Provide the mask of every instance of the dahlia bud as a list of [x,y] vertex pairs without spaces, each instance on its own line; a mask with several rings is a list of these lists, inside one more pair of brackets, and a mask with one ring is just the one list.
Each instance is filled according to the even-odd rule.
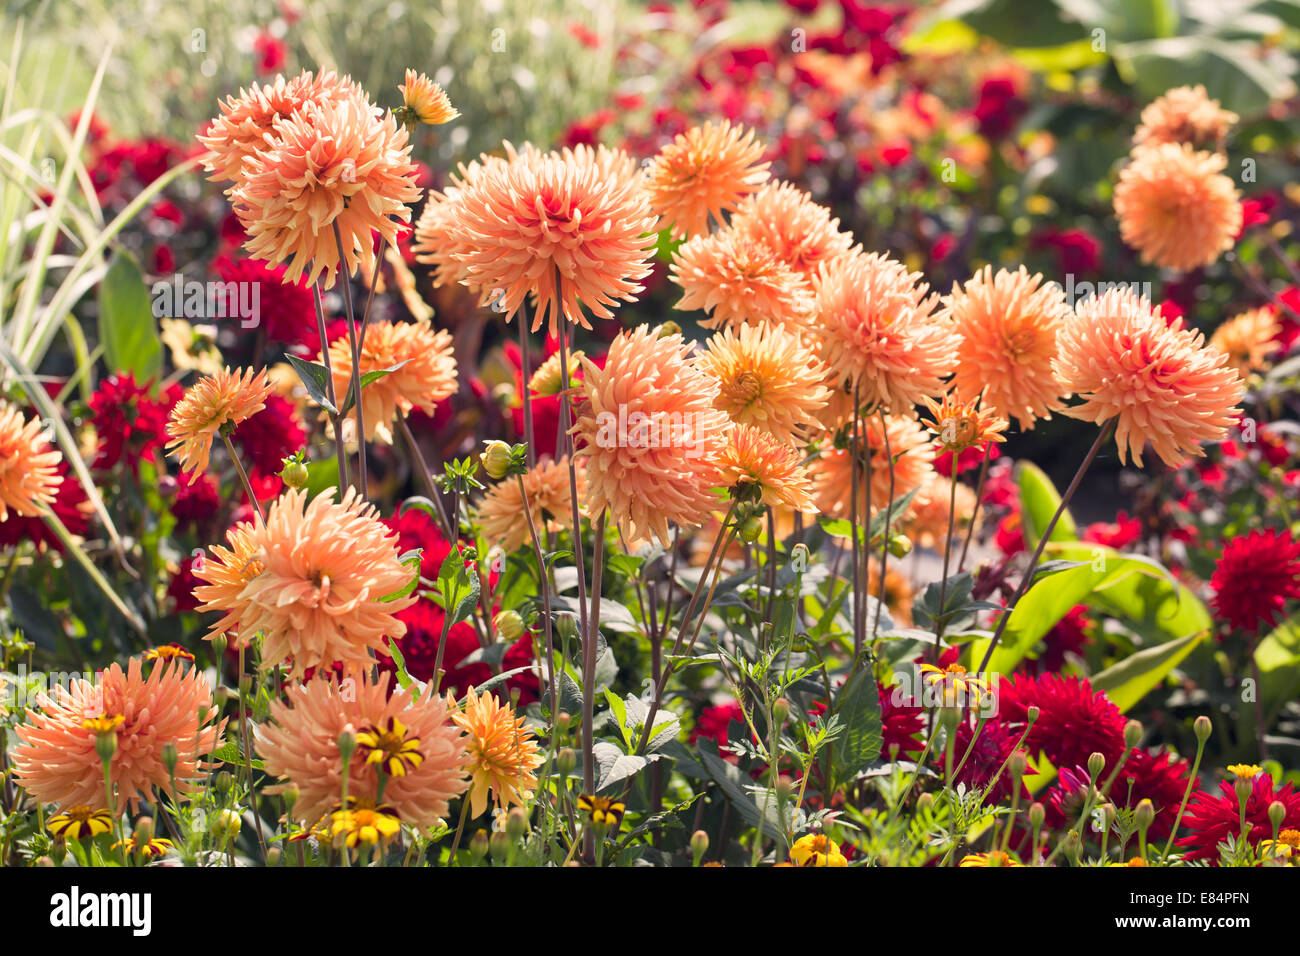
[[494,627],[504,640],[512,644],[521,638],[525,629],[524,622],[521,616],[515,610],[506,610],[497,614],[493,620]]
[[692,836],[690,842],[690,846],[693,857],[693,865],[698,867],[702,859],[707,852],[709,847],[709,838],[707,833],[702,830],[696,830]]
[[1034,802],[1029,809],[1029,818],[1031,826],[1036,829],[1041,828],[1045,819],[1045,806],[1040,802]]
[[1204,744],[1212,734],[1212,724],[1210,720],[1207,716],[1201,715],[1196,718],[1193,725],[1196,738],[1200,744]]
[[224,846],[238,837],[242,826],[240,815],[231,809],[222,809],[211,814],[208,824],[208,831],[220,846]]
[[500,479],[505,477],[511,464],[511,446],[504,441],[496,440],[487,440],[485,444],[485,449],[480,455],[480,460],[486,473],[493,479]]
[[521,840],[529,831],[529,822],[528,813],[522,807],[516,806],[511,809],[507,817],[506,830],[512,840]]
[[576,765],[576,754],[574,750],[566,747],[561,749],[557,756],[557,766],[562,776],[567,776],[572,773]]
[[739,537],[747,543],[754,543],[761,536],[763,527],[762,522],[758,517],[750,517],[741,524],[739,531]]
[[777,699],[773,705],[773,720],[778,727],[783,726],[788,719],[790,710],[789,701],[783,697]]
[[571,715],[565,711],[560,711],[556,717],[555,728],[557,735],[562,736],[567,735],[571,722]]
[[892,535],[889,540],[888,547],[890,554],[894,557],[900,559],[907,556],[912,550],[913,545],[909,537],[901,533]]
[[1027,769],[1027,759],[1023,751],[1015,750],[1008,760],[1008,770],[1013,780],[1018,784]]
[[303,453],[299,451],[295,455],[282,459],[282,470],[279,476],[287,487],[296,490],[302,489],[307,484],[309,477],[308,469],[303,457]]
[[672,335],[680,335],[682,330],[679,324],[671,320],[666,320],[658,327],[657,338],[665,338]]
[[1094,783],[1102,772],[1106,764],[1104,756],[1098,752],[1093,752],[1088,756],[1087,767],[1091,779]]
[[1145,798],[1138,802],[1135,813],[1135,820],[1139,828],[1144,831],[1152,825],[1155,815],[1155,809],[1152,802],[1149,798]]
[[1268,816],[1273,830],[1276,831],[1280,829],[1285,821],[1287,809],[1285,804],[1280,801],[1274,800],[1269,804],[1268,811]]
[[1124,740],[1126,748],[1130,749],[1137,746],[1143,735],[1143,726],[1138,720],[1128,720],[1124,727]]
[[489,838],[487,832],[483,829],[478,829],[470,840],[469,847],[469,852],[471,860],[476,863],[482,860],[488,852],[489,848]]

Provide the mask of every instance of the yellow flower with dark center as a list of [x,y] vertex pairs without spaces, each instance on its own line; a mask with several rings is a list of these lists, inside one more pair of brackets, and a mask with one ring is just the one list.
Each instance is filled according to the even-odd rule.
[[1257,765],[1237,764],[1227,766],[1228,772],[1232,773],[1239,780],[1251,780],[1257,775],[1262,772],[1263,768]]
[[1264,859],[1283,860],[1300,860],[1300,830],[1294,829],[1286,829],[1279,832],[1276,840],[1262,840],[1259,845],[1259,849]]
[[354,848],[360,844],[371,846],[381,841],[387,842],[399,832],[401,823],[394,809],[388,805],[376,805],[369,799],[349,797],[347,809],[339,809],[331,813],[324,827],[330,841],[334,842],[342,838],[348,848]]
[[[138,852],[146,859],[155,859],[175,850],[174,842],[166,838],[153,838],[142,845]],[[112,849],[121,849],[128,855],[137,853],[134,836],[113,844]]]
[[608,797],[600,797],[583,794],[578,797],[577,804],[578,809],[586,814],[591,823],[598,825],[603,825],[615,829],[619,827],[626,808],[624,802]]
[[125,723],[125,717],[120,714],[84,718],[81,727],[92,732],[98,736],[102,736],[113,733]]
[[184,660],[193,662],[196,656],[177,642],[165,645],[146,650],[143,655],[145,660],[165,661],[170,660]]
[[112,816],[108,810],[81,805],[71,808],[50,818],[45,826],[58,840],[79,839],[88,836],[93,837],[112,830]]
[[796,841],[790,850],[790,859],[796,866],[817,867],[848,867],[847,859],[841,852],[838,845],[823,834],[809,834]]
[[944,706],[959,706],[964,700],[972,704],[978,703],[987,692],[988,686],[986,679],[969,676],[965,667],[959,664],[953,664],[944,669],[931,664],[923,664],[921,668],[922,679],[929,686],[941,686]]
[[408,769],[416,769],[425,759],[419,749],[419,737],[407,737],[404,725],[394,717],[390,717],[385,728],[370,727],[357,734],[357,745],[365,755],[365,763],[378,765],[392,777],[404,777]]
[[932,420],[922,419],[922,423],[932,430],[942,443],[943,450],[956,454],[968,448],[988,442],[1004,442],[1005,438],[1001,433],[1009,426],[1006,419],[979,409],[980,398],[962,402],[950,392],[944,394],[942,402],[938,404],[928,396],[923,396],[924,403],[933,416]]
[[993,851],[986,853],[969,854],[960,862],[959,867],[1023,867],[1024,865],[1007,853],[1000,851]]
[[1112,863],[1107,865],[1110,867],[1132,867],[1137,868],[1150,866],[1142,856],[1136,856],[1123,863]]

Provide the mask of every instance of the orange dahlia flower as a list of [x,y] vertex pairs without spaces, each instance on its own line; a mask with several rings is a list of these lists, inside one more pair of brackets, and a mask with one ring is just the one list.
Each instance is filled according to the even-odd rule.
[[644,289],[638,282],[650,273],[656,218],[648,202],[636,164],[624,151],[583,146],[544,154],[528,146],[507,162],[485,162],[474,176],[467,176],[455,202],[455,230],[461,234],[464,275],[461,281],[473,289],[490,290],[496,299],[495,307],[511,320],[531,293],[538,303],[531,328],[535,331],[548,319],[551,333],[556,334],[560,317],[590,329],[583,308],[604,319],[614,317],[609,307],[633,299]]
[[769,177],[769,163],[760,162],[764,149],[763,144],[755,139],[753,132],[724,120],[721,124],[710,122],[679,134],[652,159],[646,171],[646,189],[653,207],[667,225],[671,224],[673,239],[708,234],[710,215],[719,226],[723,225],[723,213],[734,209],[743,197],[757,190]]
[[[540,536],[544,527],[554,530],[571,530],[572,514],[568,476],[568,455],[557,461],[543,460],[521,476],[534,526]],[[491,545],[498,545],[508,554],[531,542],[528,525],[524,517],[524,504],[517,479],[512,477],[496,483],[490,487],[475,509],[475,519],[481,528],[485,539]],[[585,465],[580,460],[575,467],[579,499],[585,496]]]
[[332,71],[324,71],[318,76],[304,70],[299,76],[287,80],[281,74],[268,84],[253,86],[219,104],[220,114],[197,139],[209,150],[203,158],[204,169],[214,174],[209,179],[240,184],[244,179],[246,162],[267,146],[266,137],[278,135],[277,124],[311,104],[319,106],[344,98],[364,95],[349,77],[340,77]]
[[1244,394],[1244,383],[1223,352],[1203,347],[1203,335],[1183,328],[1181,318],[1168,327],[1147,302],[1128,290],[1111,290],[1083,301],[1061,333],[1056,372],[1065,385],[1084,399],[1084,404],[1064,410],[1065,415],[1100,424],[1118,415],[1116,438],[1121,464],[1129,452],[1139,465],[1144,444],[1150,442],[1157,455],[1169,466],[1178,467],[1187,455],[1202,456],[1201,442],[1222,440],[1241,409],[1234,407]]
[[712,491],[720,482],[715,459],[725,439],[728,420],[714,405],[719,391],[718,382],[693,360],[690,344],[677,333],[661,336],[644,325],[621,333],[612,341],[603,370],[584,358],[584,396],[572,432],[581,444],[578,453],[587,459],[585,502],[589,516],[599,515],[604,508],[631,541],[642,541],[653,533],[666,547],[669,542],[668,521],[691,527],[701,525],[719,500]]
[[13,405],[0,405],[0,522],[7,520],[10,508],[17,516],[39,516],[54,500],[63,478],[57,469],[62,455],[50,446],[41,420],[34,418],[27,420]]
[[242,522],[227,531],[226,538],[229,548],[211,545],[211,560],[202,555],[191,564],[194,576],[205,584],[194,587],[193,596],[201,605],[200,610],[223,612],[223,617],[210,628],[208,638],[223,634],[231,639],[231,647],[239,648],[253,632],[240,633],[238,629],[240,614],[247,608],[247,603],[241,596],[248,584],[263,572],[264,566],[258,557],[260,546],[252,523]]
[[1135,149],[1115,188],[1114,205],[1123,241],[1141,254],[1142,262],[1185,272],[1214,262],[1221,253],[1231,249],[1242,226],[1243,210],[1233,181],[1222,173],[1227,161],[1221,154],[1194,151],[1188,144],[1167,143]]
[[823,264],[832,262],[848,254],[853,242],[853,234],[839,231],[839,221],[832,218],[828,209],[812,201],[808,194],[789,182],[768,184],[739,204],[730,221],[731,228],[739,234],[763,243],[785,264],[811,282]]
[[1038,419],[1050,419],[1052,411],[1060,411],[1068,394],[1052,371],[1059,333],[1070,312],[1061,287],[1054,283],[1043,284],[1041,275],[1030,275],[1022,265],[1016,272],[986,267],[944,299],[943,318],[950,320],[959,340],[953,381],[961,398],[971,400],[984,393],[983,406],[1006,418],[1014,417],[1022,429],[1031,430]]
[[257,371],[251,368],[232,373],[228,367],[214,375],[206,377],[190,387],[172,410],[167,427],[168,440],[167,449],[178,457],[182,471],[188,473],[190,485],[207,469],[212,443],[216,437],[265,408],[265,400],[272,388],[265,369]]
[[719,453],[718,462],[721,469],[721,483],[743,493],[755,488],[760,501],[769,507],[784,506],[805,512],[816,512],[811,494],[812,482],[802,464],[802,454],[789,445],[778,440],[765,431],[745,425],[736,425],[729,431],[727,441]]
[[1195,146],[1220,146],[1231,128],[1240,119],[1235,113],[1222,109],[1218,100],[1210,100],[1203,85],[1171,88],[1143,109],[1134,138],[1135,145],[1155,145],[1163,143],[1185,143]]
[[699,235],[683,244],[675,253],[670,270],[670,280],[683,288],[684,295],[674,308],[685,310],[703,309],[711,314],[699,324],[709,329],[727,325],[737,326],[764,321],[797,329],[809,324],[813,307],[812,288],[806,279],[783,261],[764,243],[732,229],[724,229],[713,235]]
[[822,357],[851,392],[855,387],[862,406],[902,412],[927,397],[943,393],[943,380],[957,364],[958,341],[949,324],[937,322],[932,314],[939,297],[927,296],[928,286],[919,282],[920,273],[909,273],[903,265],[885,255],[859,253],[837,261],[819,277],[816,304],[818,331],[822,340]]
[[304,491],[288,491],[271,505],[264,525],[254,526],[247,543],[262,569],[235,595],[230,579],[240,575],[215,548],[223,570],[220,578],[206,569],[194,573],[217,590],[196,589],[196,595],[210,599],[199,610],[225,610],[227,615],[214,629],[214,633],[233,627],[243,636],[263,631],[261,663],[265,669],[289,661],[289,679],[301,678],[306,669],[341,663],[350,671],[370,666],[369,650],[387,654],[386,637],[401,638],[407,629],[395,615],[417,601],[415,594],[384,601],[410,583],[412,572],[401,563],[396,534],[379,521],[374,508],[349,488],[340,504],[323,494],[308,502]]
[[[364,385],[361,390],[363,417],[367,440],[393,444],[391,425],[396,415],[407,416],[414,407],[432,415],[437,404],[455,393],[458,387],[457,366],[451,334],[445,330],[436,330],[428,322],[393,322],[380,320],[369,322],[360,352],[359,368],[361,376],[387,369],[395,370]],[[352,377],[352,354],[349,336],[345,335],[330,344],[330,361],[336,396],[342,401],[350,386]],[[344,437],[355,438],[355,422],[349,417],[344,419]]]
[[[145,679],[140,658],[130,658],[126,672],[117,662],[98,674],[94,682],[80,678],[37,697],[36,708],[27,710],[27,723],[14,728],[19,741],[11,753],[17,779],[41,804],[80,805],[107,809],[103,765],[96,748],[97,724],[112,725],[118,743],[109,764],[109,775],[120,811],[124,801],[134,813],[142,801],[152,801],[154,788],[176,799],[196,791],[192,780],[208,768],[199,759],[219,746],[224,720],[217,722],[211,689],[203,674],[176,661],[155,665]],[[168,743],[176,747],[175,788],[161,752]],[[207,708],[203,722],[199,718],[199,707]]]
[[307,270],[309,283],[324,275],[326,286],[333,286],[340,265],[339,246],[333,227],[338,226],[346,272],[350,276],[360,268],[369,276],[375,268],[375,233],[394,245],[399,229],[411,220],[408,204],[420,199],[416,166],[411,160],[407,131],[389,113],[381,116],[359,91],[320,104],[310,103],[276,124],[277,135],[247,161],[242,182],[231,192],[234,209],[249,237],[245,245],[250,255],[274,265],[286,263],[285,282],[297,281]]
[[1209,346],[1228,355],[1230,364],[1244,377],[1250,372],[1267,368],[1269,355],[1279,347],[1275,339],[1281,327],[1273,308],[1266,306],[1242,313],[1227,320],[1216,329],[1209,340]]
[[399,84],[399,90],[402,94],[406,113],[414,122],[432,125],[442,125],[460,116],[460,112],[452,106],[446,93],[439,85],[423,74],[408,68],[405,73],[405,84]]
[[[893,460],[893,499],[897,498],[920,486],[933,471],[934,449],[927,432],[915,418],[900,416],[887,416],[883,428],[878,415],[859,421],[860,437],[858,444],[859,465],[858,510],[860,516],[867,512],[869,480],[870,484],[870,515],[883,511],[890,502],[891,480],[890,456]],[[852,511],[852,461],[849,450],[832,447],[828,444],[809,466],[815,485],[815,498],[819,511],[833,517],[848,518]]]
[[464,731],[467,756],[465,767],[472,780],[469,793],[471,817],[478,817],[486,808],[489,791],[496,807],[523,806],[536,789],[535,769],[543,763],[532,730],[525,727],[525,717],[517,717],[509,704],[502,703],[489,693],[477,694],[471,686],[458,709],[451,694],[446,697],[453,722]]
[[[406,824],[422,828],[435,827],[447,814],[449,801],[464,792],[468,783],[463,768],[466,738],[450,723],[447,705],[439,695],[425,694],[413,701],[411,689],[388,689],[390,675],[382,672],[373,684],[364,675],[339,681],[319,674],[306,682],[287,685],[283,700],[272,700],[269,722],[258,727],[256,748],[270,774],[291,781],[299,795],[290,812],[295,819],[311,825],[340,806],[344,765],[337,741],[344,730],[354,733],[400,725],[404,733],[404,745],[413,742],[421,760],[408,760],[403,775],[387,777],[382,798]],[[348,795],[359,800],[378,801],[379,764],[365,760],[358,749],[348,763]]]
[[818,422],[817,415],[830,400],[830,390],[823,385],[828,370],[799,336],[776,324],[741,325],[738,330],[726,329],[710,338],[699,360],[701,367],[719,381],[719,393],[715,405],[737,423],[756,427],[768,432],[781,442],[796,445]]

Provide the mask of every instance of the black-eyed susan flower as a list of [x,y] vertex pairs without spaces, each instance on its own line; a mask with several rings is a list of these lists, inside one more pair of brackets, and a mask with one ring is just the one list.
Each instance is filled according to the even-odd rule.
[[1280,861],[1287,861],[1287,865],[1293,865],[1300,860],[1300,830],[1294,829],[1286,829],[1279,832],[1276,840],[1262,840],[1259,844],[1260,855],[1264,860]]
[[386,725],[381,728],[371,727],[357,734],[357,744],[364,755],[366,764],[376,764],[392,777],[401,777],[421,764],[424,758],[419,749],[419,737],[408,736],[405,726],[394,717],[390,717]]
[[838,845],[823,834],[808,834],[796,841],[790,849],[790,859],[796,866],[817,867],[848,867],[847,858],[842,854]]
[[921,668],[922,679],[927,685],[941,687],[943,706],[958,706],[964,703],[976,704],[989,692],[987,680],[969,675],[965,667],[959,664],[952,664],[945,668],[929,664],[923,664]]
[[107,809],[97,809],[84,805],[78,805],[71,808],[50,818],[45,826],[58,840],[79,839],[87,836],[92,837],[108,832],[112,829],[112,816]]
[[587,816],[592,824],[617,829],[620,825],[626,808],[624,802],[608,797],[600,797],[583,794],[578,797],[577,804],[578,809]]

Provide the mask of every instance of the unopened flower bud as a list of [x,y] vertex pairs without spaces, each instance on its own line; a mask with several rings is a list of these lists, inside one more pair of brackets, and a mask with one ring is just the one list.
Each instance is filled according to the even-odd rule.
[[1045,810],[1044,805],[1040,802],[1034,802],[1029,809],[1029,818],[1031,826],[1035,828],[1041,828],[1045,819]]
[[349,722],[340,733],[337,739],[338,746],[342,760],[346,764],[351,758],[356,749],[357,743],[357,737],[353,727]]
[[806,571],[810,564],[810,555],[809,550],[806,545],[802,543],[797,543],[791,550],[790,560],[792,569],[797,572]]
[[671,320],[667,320],[660,324],[657,331],[657,338],[665,338],[672,335],[677,335],[681,334],[681,328],[679,324]]
[[1201,715],[1196,718],[1193,725],[1196,738],[1200,744],[1204,744],[1212,734],[1212,724],[1210,720],[1207,716]]
[[1124,727],[1124,737],[1125,747],[1130,749],[1137,746],[1143,735],[1143,726],[1138,720],[1128,720]]
[[522,807],[516,806],[511,808],[507,816],[506,830],[512,840],[521,840],[529,831],[529,822],[528,813]]
[[1234,789],[1238,799],[1244,802],[1249,800],[1253,793],[1254,786],[1253,781],[1250,777],[1238,777],[1234,783]]
[[218,660],[224,655],[228,645],[228,639],[224,633],[220,633],[213,637],[211,642],[215,654]]
[[920,795],[917,800],[917,811],[927,811],[932,808],[934,801],[933,793],[925,792]]
[[789,702],[786,698],[782,697],[776,700],[773,705],[773,720],[778,728],[784,725],[789,717],[790,709]]
[[511,446],[504,441],[496,440],[487,440],[485,444],[485,449],[480,455],[480,460],[486,473],[493,479],[500,479],[505,477],[509,469],[511,461]]
[[1267,811],[1271,826],[1275,831],[1281,828],[1286,819],[1287,808],[1285,804],[1280,801],[1275,800],[1270,803]]
[[888,547],[890,554],[894,557],[900,559],[907,556],[912,550],[912,543],[909,537],[901,533],[892,535],[889,540]]
[[155,833],[154,822],[152,818],[147,816],[142,816],[136,822],[133,831],[133,846],[138,849],[147,846],[153,838]]
[[309,473],[307,466],[301,458],[301,452],[297,455],[282,460],[283,466],[279,476],[286,486],[294,490],[302,489],[308,483]]
[[1008,761],[1008,770],[1013,780],[1018,782],[1023,776],[1027,767],[1027,759],[1023,751],[1018,750],[1013,752]]
[[[35,861],[35,866],[42,867],[53,867],[56,865],[53,859],[49,856],[42,856]],[[66,854],[66,845],[64,845],[64,851]]]
[[492,621],[495,629],[505,641],[513,644],[521,638],[525,629],[524,622],[519,613],[513,610],[506,610],[497,614]]
[[1136,807],[1135,816],[1135,820],[1139,828],[1144,831],[1151,826],[1155,817],[1155,809],[1152,801],[1148,798],[1141,799]]
[[707,833],[702,830],[698,830],[693,833],[690,841],[690,845],[692,853],[694,866],[699,866],[700,862],[709,849],[709,838]]
[[557,735],[562,736],[567,735],[571,722],[571,715],[565,711],[560,711],[556,717],[555,728]]
[[573,749],[565,747],[561,749],[557,756],[557,766],[559,771],[562,776],[567,776],[571,774],[576,766],[576,754]]
[[790,800],[796,792],[796,787],[794,781],[788,776],[783,775],[778,778],[775,788],[779,800],[783,802]]
[[208,831],[219,846],[224,846],[238,837],[242,826],[242,822],[239,814],[232,809],[223,809],[214,812],[210,815],[208,823]]
[[234,780],[233,776],[227,771],[221,771],[214,776],[213,781],[213,785],[216,791],[220,794],[228,793],[233,786]]
[[483,829],[478,829],[470,840],[469,847],[469,853],[472,861],[476,863],[484,858],[488,852],[489,848],[489,837],[487,831]]
[[1094,783],[1105,768],[1106,762],[1104,756],[1098,752],[1092,752],[1089,756],[1087,762],[1087,768],[1091,779]]
[[1030,705],[1026,710],[1026,720],[1029,725],[1035,724],[1040,714],[1040,708],[1036,705]]
[[111,761],[117,749],[117,733],[115,731],[106,733],[100,733],[96,735],[95,744],[96,751],[102,761],[106,764]]
[[763,525],[761,520],[756,517],[750,517],[740,524],[739,536],[745,543],[754,543],[761,536]]
[[279,866],[282,856],[281,848],[277,846],[272,846],[267,848],[266,855],[266,865],[270,867]]
[[507,832],[502,831],[498,831],[491,834],[489,841],[489,847],[493,860],[500,862],[504,862],[508,859],[512,846],[511,839]]

